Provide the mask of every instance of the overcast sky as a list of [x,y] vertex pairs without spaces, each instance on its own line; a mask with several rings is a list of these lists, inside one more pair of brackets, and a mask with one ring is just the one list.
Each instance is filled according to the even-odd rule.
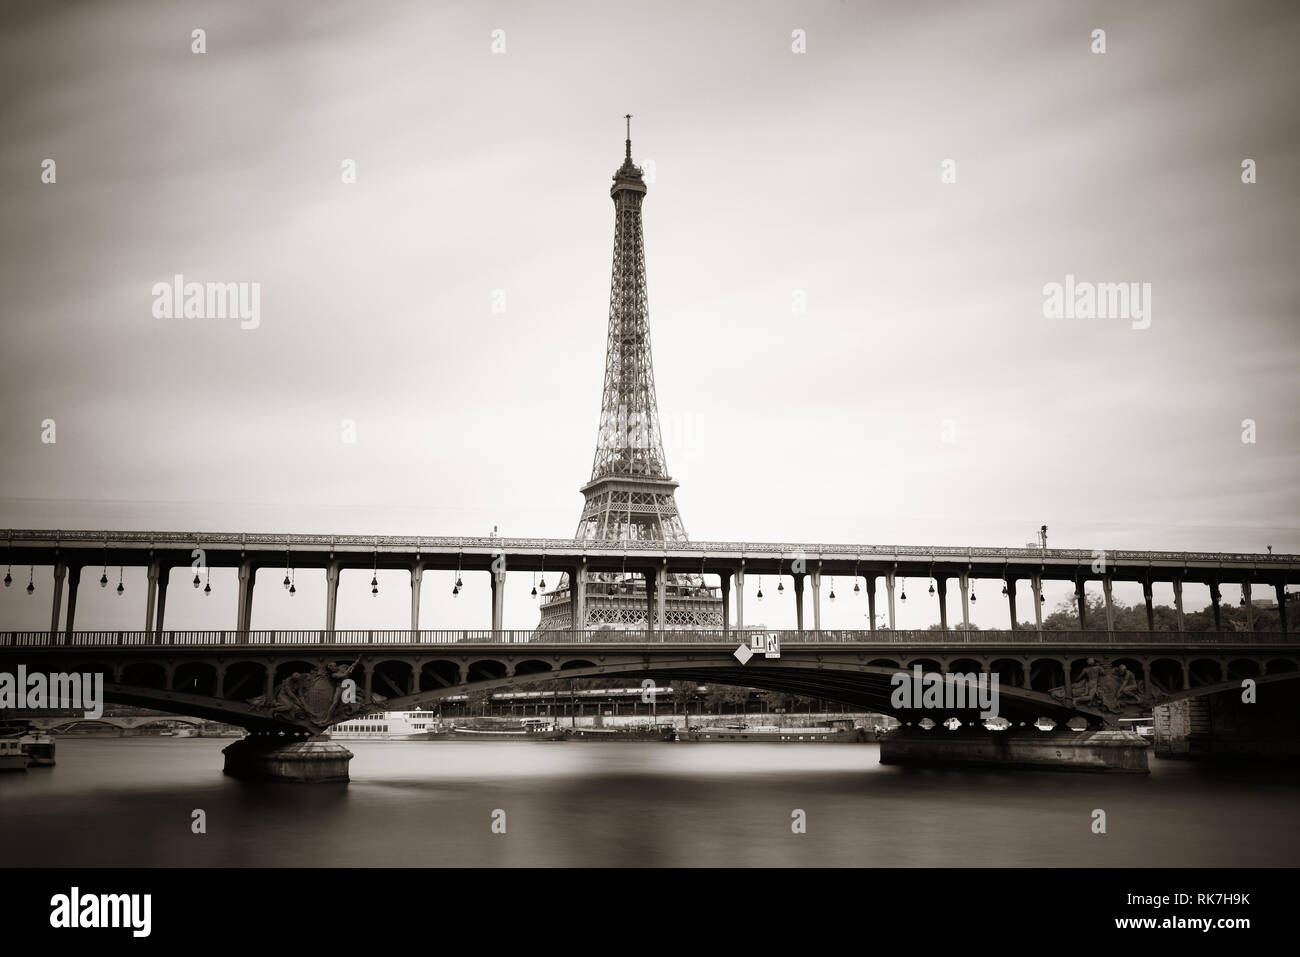
[[[623,113],[632,113],[633,157],[654,169],[644,210],[653,351],[668,462],[692,539],[1023,546],[1044,522],[1059,547],[1300,551],[1300,296],[1296,285],[1300,8],[1291,2],[715,3],[42,3],[6,3],[0,42],[0,290],[0,527],[316,532],[572,536],[599,424],[613,219],[608,187],[623,154]],[[180,273],[189,281],[261,283],[261,323],[154,318],[152,285]],[[1151,283],[1151,321],[1044,318],[1043,284],[1076,280]],[[298,606],[259,604],[255,627],[321,626],[324,584],[307,578]],[[405,582],[384,579],[384,602],[344,603],[339,625],[404,625]],[[141,627],[142,574],[127,569],[128,603],[87,595],[77,616]],[[168,605],[169,625],[224,627],[233,584],[222,579],[219,615],[189,593]],[[427,625],[482,625],[487,584],[474,582],[464,609],[425,595]],[[48,603],[0,593],[5,624],[47,626]],[[523,582],[509,593],[507,624],[530,628],[537,615]],[[828,625],[860,624],[861,609],[835,612]],[[1241,183],[1243,159],[1257,161],[1258,184]],[[41,183],[44,159],[57,161],[57,182]],[[42,443],[42,420],[56,420],[56,443]],[[1106,54],[1090,52],[1096,28],[1106,30]],[[342,442],[342,419],[356,422],[357,442]],[[806,30],[806,53],[792,52],[793,30]],[[206,31],[206,54],[190,52],[197,28]],[[346,159],[356,161],[356,184],[340,181]]]

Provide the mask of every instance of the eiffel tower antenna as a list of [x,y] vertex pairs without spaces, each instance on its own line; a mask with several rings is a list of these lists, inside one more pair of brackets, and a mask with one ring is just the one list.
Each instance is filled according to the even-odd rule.
[[[630,114],[626,114],[627,136],[624,162],[614,175],[610,194],[616,213],[604,382],[597,442],[590,480],[580,489],[586,500],[574,539],[589,542],[683,542],[688,539],[675,500],[676,483],[667,471],[658,412],[650,342],[642,216],[642,204],[647,190],[642,171],[631,159]],[[648,625],[644,583],[633,590],[620,574],[595,575],[585,603],[587,620],[580,627],[640,628]],[[661,584],[667,588],[663,628],[721,627],[721,599],[696,576],[671,575]],[[556,593],[553,600],[543,606],[541,628],[569,628],[568,598]]]

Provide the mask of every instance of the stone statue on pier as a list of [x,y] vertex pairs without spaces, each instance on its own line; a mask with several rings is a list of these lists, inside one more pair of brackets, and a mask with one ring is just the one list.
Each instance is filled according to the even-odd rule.
[[322,661],[312,671],[295,673],[281,682],[270,696],[258,696],[249,701],[250,706],[267,713],[270,717],[308,723],[319,733],[333,724],[372,709],[380,700],[379,696],[358,691],[353,702],[344,701],[344,683],[359,663],[359,658],[349,665]]
[[[1094,658],[1089,658],[1079,677],[1071,682],[1074,704],[1081,706],[1094,706],[1112,714],[1118,714],[1130,707],[1143,705],[1146,697],[1145,684],[1122,663],[1109,666],[1102,665]],[[1065,690],[1062,686],[1051,691],[1052,696],[1059,701],[1066,701]]]

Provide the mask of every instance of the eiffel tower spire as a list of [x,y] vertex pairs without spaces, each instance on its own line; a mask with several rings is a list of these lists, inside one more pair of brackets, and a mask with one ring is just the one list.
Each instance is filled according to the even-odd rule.
[[[616,213],[606,358],[599,430],[591,477],[581,490],[586,500],[574,539],[592,542],[674,542],[688,540],[675,500],[676,483],[667,471],[657,407],[648,322],[648,306],[641,206],[647,191],[642,170],[632,162],[629,116],[624,162],[615,173],[610,193]],[[586,594],[584,628],[642,628],[648,626],[645,581],[623,573],[593,576]],[[673,575],[660,584],[666,589],[663,628],[721,627],[721,605],[715,589],[706,589],[700,576]],[[541,629],[570,627],[568,586],[551,594],[542,609]]]

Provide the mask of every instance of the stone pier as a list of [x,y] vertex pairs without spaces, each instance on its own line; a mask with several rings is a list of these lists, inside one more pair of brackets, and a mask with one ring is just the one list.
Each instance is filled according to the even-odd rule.
[[918,727],[902,727],[881,738],[881,764],[931,766],[971,766],[1050,770],[1139,773],[1149,773],[1148,755],[1150,747],[1144,739],[1132,731],[1104,730],[1076,732],[1062,725],[1048,732],[1029,727],[992,732],[969,724],[952,732],[941,725],[927,731]]
[[278,735],[250,734],[224,748],[224,774],[246,780],[279,780],[310,783],[349,781],[349,763],[354,754],[348,749],[323,737],[286,738]]

